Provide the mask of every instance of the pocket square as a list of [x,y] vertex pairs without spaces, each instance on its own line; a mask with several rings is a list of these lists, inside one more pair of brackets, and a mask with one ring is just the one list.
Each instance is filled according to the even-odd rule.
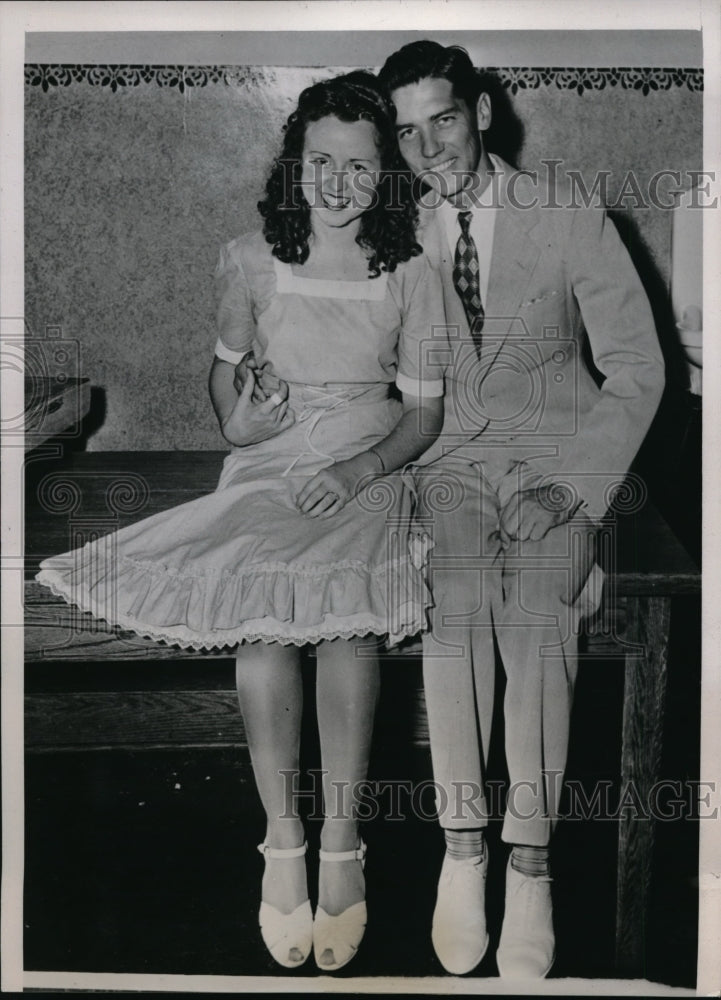
[[542,303],[558,295],[559,293],[558,289],[552,289],[548,291],[540,293],[536,296],[523,302],[520,308],[524,308]]

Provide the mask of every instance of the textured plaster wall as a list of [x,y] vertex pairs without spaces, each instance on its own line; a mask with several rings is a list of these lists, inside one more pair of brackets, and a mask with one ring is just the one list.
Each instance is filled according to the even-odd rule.
[[[223,448],[205,385],[215,340],[212,276],[220,244],[259,224],[255,208],[272,156],[277,152],[281,126],[303,85],[341,69],[253,68],[196,87],[160,86],[155,79],[129,86],[92,85],[82,78],[64,85],[26,86],[26,315],[29,329],[37,336],[50,324],[81,344],[82,368],[95,388],[93,430],[86,445],[90,450]],[[543,157],[556,157],[590,176],[599,168],[610,171],[609,194],[613,201],[628,170],[635,170],[643,188],[655,171],[701,169],[701,93],[678,85],[659,92],[610,87],[582,92],[542,84],[538,89],[520,89],[510,99],[525,132],[518,165],[532,167]],[[621,227],[661,315],[670,262],[670,214],[651,208],[622,212]]]

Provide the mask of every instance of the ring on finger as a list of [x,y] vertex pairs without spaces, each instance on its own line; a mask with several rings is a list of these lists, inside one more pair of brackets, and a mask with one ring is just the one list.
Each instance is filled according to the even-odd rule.
[[337,493],[336,493],[332,491],[328,491],[325,496],[331,497],[333,498],[333,502],[339,501],[340,497]]

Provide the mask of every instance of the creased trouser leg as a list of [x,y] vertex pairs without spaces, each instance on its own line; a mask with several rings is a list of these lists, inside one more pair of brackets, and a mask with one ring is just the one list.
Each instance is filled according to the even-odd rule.
[[513,546],[506,555],[503,576],[502,596],[494,610],[497,641],[506,677],[504,708],[506,758],[509,775],[509,792],[502,836],[508,842],[542,846],[548,843],[558,817],[558,806],[567,755],[569,726],[577,664],[579,612],[563,603],[560,597],[567,592],[570,572],[570,533],[567,525],[553,529],[541,542]]
[[[454,466],[450,474],[461,502],[445,511],[435,510],[431,521],[435,545],[430,560],[429,580],[434,599],[431,633],[424,637],[424,683],[440,824],[447,829],[485,825],[488,805],[482,791],[493,710],[495,664],[493,638],[495,633],[506,677],[504,709],[506,753],[510,782],[503,836],[507,842],[546,845],[555,826],[567,752],[570,715],[577,664],[578,629],[583,601],[571,609],[560,599],[567,594],[574,554],[570,537],[579,525],[553,528],[541,542],[515,543],[503,551],[497,536],[500,508],[512,488],[524,487],[525,472],[516,467],[508,475],[487,479],[476,466]],[[426,486],[435,482],[427,472],[421,478]]]
[[445,642],[451,638],[464,651],[462,655],[450,656],[444,654],[430,636],[424,642],[423,671],[434,779],[437,786],[437,806],[441,827],[452,829],[486,826],[488,814],[483,785],[493,710],[494,676],[493,638],[490,628],[476,629],[455,628],[441,630]]
[[[424,684],[439,821],[444,828],[457,829],[486,826],[488,811],[483,785],[493,711],[495,669],[491,609],[493,591],[501,586],[497,560],[500,544],[488,541],[486,525],[497,524],[496,498],[485,488],[476,467],[455,467],[449,479],[459,502],[444,510],[434,510],[432,530],[435,545],[430,562],[429,582],[434,600],[430,632],[423,638],[423,664]],[[423,483],[430,496],[438,483],[428,475]],[[442,481],[448,489],[448,478]]]

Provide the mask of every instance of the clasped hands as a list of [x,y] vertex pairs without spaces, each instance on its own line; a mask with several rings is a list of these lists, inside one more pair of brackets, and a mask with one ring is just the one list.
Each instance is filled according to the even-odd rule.
[[222,430],[226,439],[234,445],[243,447],[261,442],[275,436],[295,423],[295,415],[288,405],[288,384],[256,364],[252,357],[236,366],[233,385],[238,395],[232,410],[222,424]]
[[[295,423],[295,414],[288,404],[289,384],[274,374],[270,362],[259,363],[250,351],[235,368],[233,385],[239,395],[235,406],[223,425],[223,431],[227,439],[240,446],[258,443],[275,436]],[[333,463],[309,479],[295,499],[298,509],[309,517],[330,518],[344,507],[358,492],[365,479],[377,469],[372,457],[362,454],[350,459]]]

